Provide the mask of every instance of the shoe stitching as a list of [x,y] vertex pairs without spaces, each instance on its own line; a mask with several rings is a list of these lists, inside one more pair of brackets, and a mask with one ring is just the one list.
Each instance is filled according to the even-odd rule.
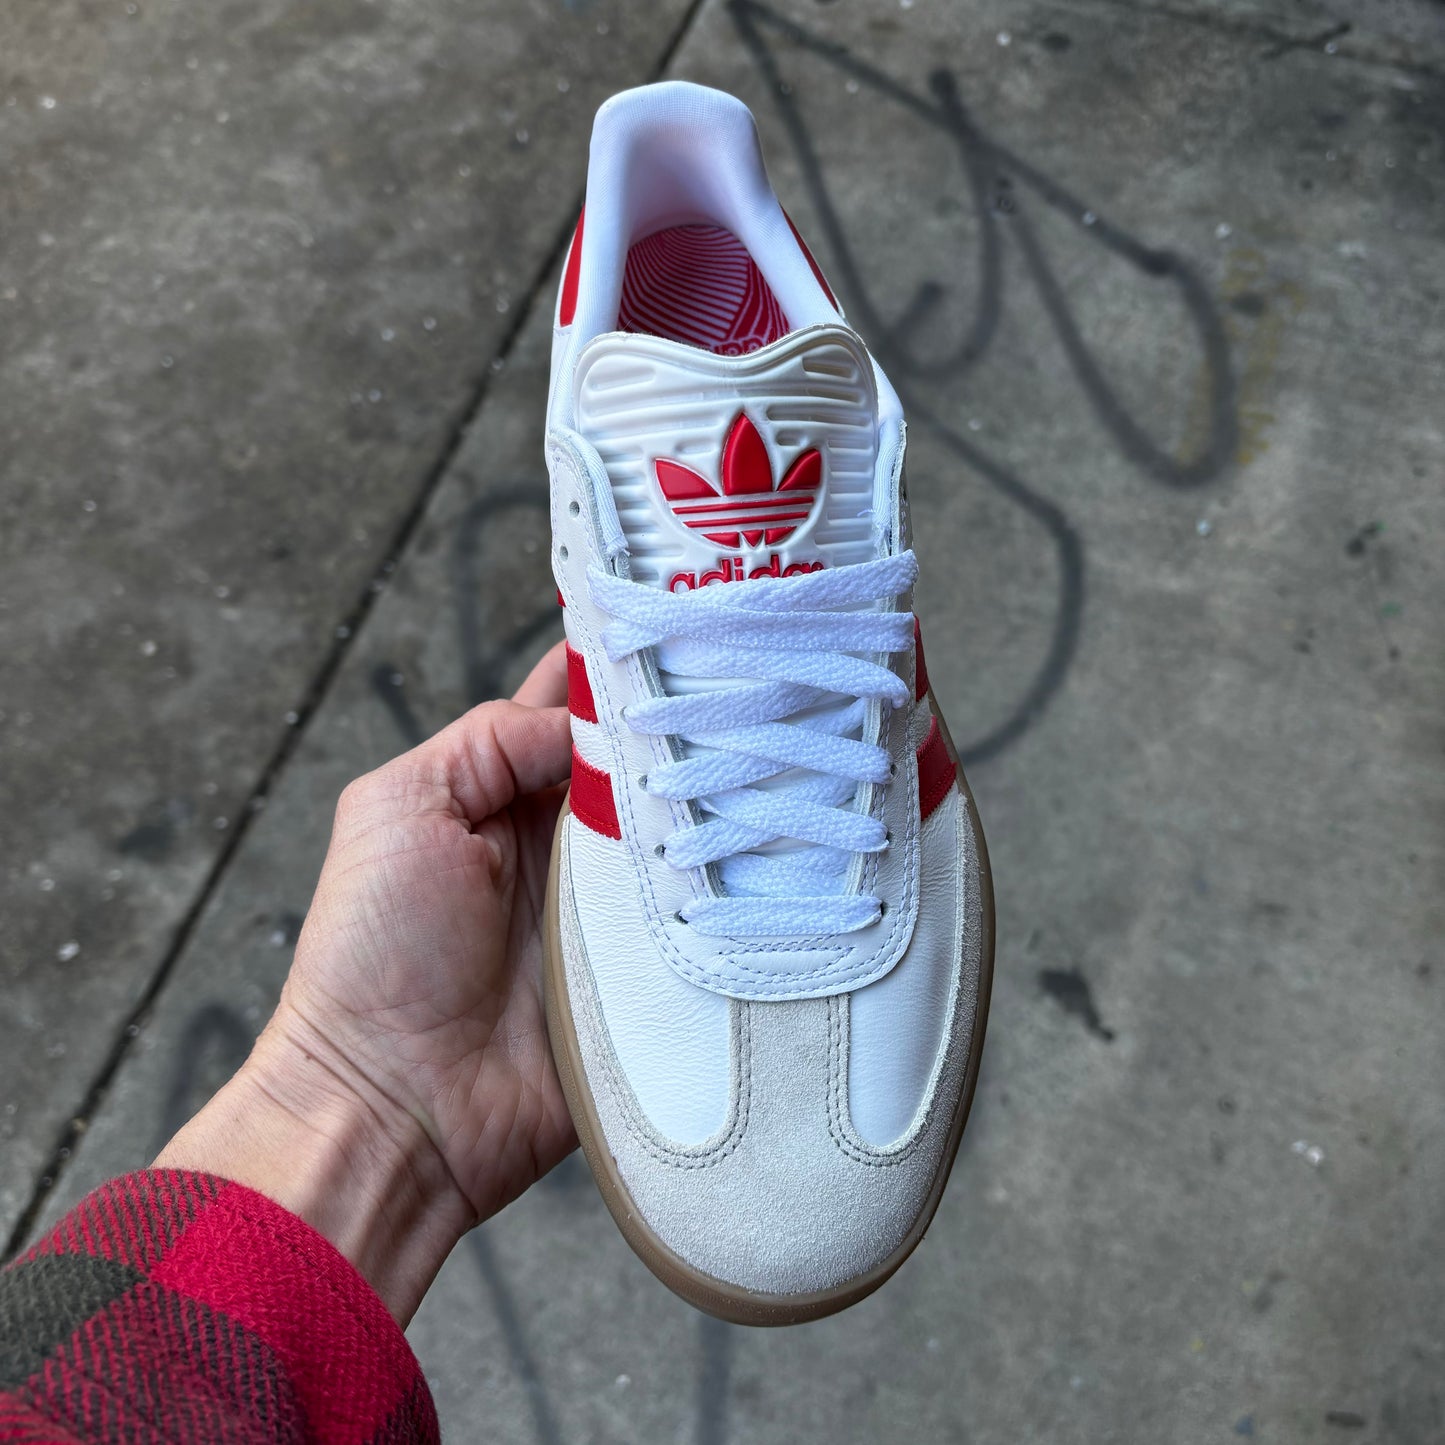
[[[928,1080],[928,1103],[902,1140],[881,1148],[868,1144],[853,1130],[848,1104],[848,1062],[851,1031],[844,1018],[845,1005],[839,997],[829,1001],[829,1132],[835,1143],[846,1156],[869,1167],[884,1168],[904,1164],[921,1148],[935,1120],[943,1082],[957,1070],[959,1057],[967,1058],[962,1026],[967,1003],[963,974],[964,958],[961,952],[958,961],[959,971],[953,983],[948,1038],[938,1065]],[[972,859],[966,818],[961,810],[957,826],[959,865],[955,873],[955,916],[961,924],[968,913],[968,871],[978,860]],[[962,942],[966,944],[968,935],[965,929]]]
[[748,1125],[751,1099],[751,1022],[747,1004],[739,1001],[735,1025],[730,1030],[730,1048],[739,1060],[736,1075],[730,1086],[729,1118],[719,1139],[696,1146],[677,1146],[656,1130],[638,1102],[607,1034],[605,1020],[570,890],[570,878],[566,872],[558,886],[566,886],[567,932],[576,938],[575,961],[564,954],[564,967],[570,988],[576,972],[585,968],[587,977],[577,980],[586,992],[584,1005],[594,1024],[587,1041],[577,1034],[584,1051],[595,1051],[609,1096],[630,1136],[654,1159],[670,1167],[688,1169],[706,1168],[722,1162],[737,1148]]

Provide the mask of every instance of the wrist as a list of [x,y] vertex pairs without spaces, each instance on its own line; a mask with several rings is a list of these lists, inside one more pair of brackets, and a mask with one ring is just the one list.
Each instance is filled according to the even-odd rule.
[[423,1126],[373,1084],[283,1003],[244,1066],[162,1151],[156,1166],[206,1171],[258,1190],[314,1227],[356,1266],[404,1327],[453,1246],[476,1217]]

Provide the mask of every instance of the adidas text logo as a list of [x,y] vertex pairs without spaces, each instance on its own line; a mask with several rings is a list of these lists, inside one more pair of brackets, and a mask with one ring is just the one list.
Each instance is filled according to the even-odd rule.
[[823,570],[824,564],[821,560],[809,562],[796,562],[783,566],[777,553],[772,553],[767,564],[745,570],[742,557],[719,557],[717,569],[704,572],[700,575],[691,571],[678,571],[668,580],[669,591],[678,592],[714,584],[766,577],[792,577]]

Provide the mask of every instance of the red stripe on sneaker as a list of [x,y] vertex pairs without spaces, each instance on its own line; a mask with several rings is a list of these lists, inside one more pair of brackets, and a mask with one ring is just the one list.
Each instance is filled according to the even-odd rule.
[[586,826],[602,835],[616,839],[621,837],[610,775],[586,762],[573,748],[570,805],[573,814]]
[[579,217],[567,258],[561,289],[559,308],[559,324],[564,327],[571,324],[575,315],[580,279],[580,270],[585,212],[585,206]]
[[936,717],[931,719],[928,736],[917,752],[920,805],[920,820],[926,819],[945,798],[956,780],[956,766],[947,748]]
[[565,648],[566,654],[568,686],[568,704],[571,715],[585,721],[595,723],[598,719],[594,698],[588,677],[585,658],[568,643]]
[[922,644],[920,627],[915,617],[915,700],[920,702],[928,691],[929,683]]
[[785,212],[785,218],[815,277],[830,303],[836,310],[840,310],[837,300],[826,278],[794,222]]

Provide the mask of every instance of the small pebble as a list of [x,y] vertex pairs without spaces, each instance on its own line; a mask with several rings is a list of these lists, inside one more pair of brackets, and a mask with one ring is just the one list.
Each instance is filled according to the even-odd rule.
[[1198,536],[1202,538],[1208,537],[1212,533],[1213,527],[1212,523],[1207,519],[1201,519],[1196,522],[1195,530]]
[[75,940],[70,940],[63,944],[57,951],[57,958],[62,962],[69,962],[78,956],[81,951],[81,944]]

